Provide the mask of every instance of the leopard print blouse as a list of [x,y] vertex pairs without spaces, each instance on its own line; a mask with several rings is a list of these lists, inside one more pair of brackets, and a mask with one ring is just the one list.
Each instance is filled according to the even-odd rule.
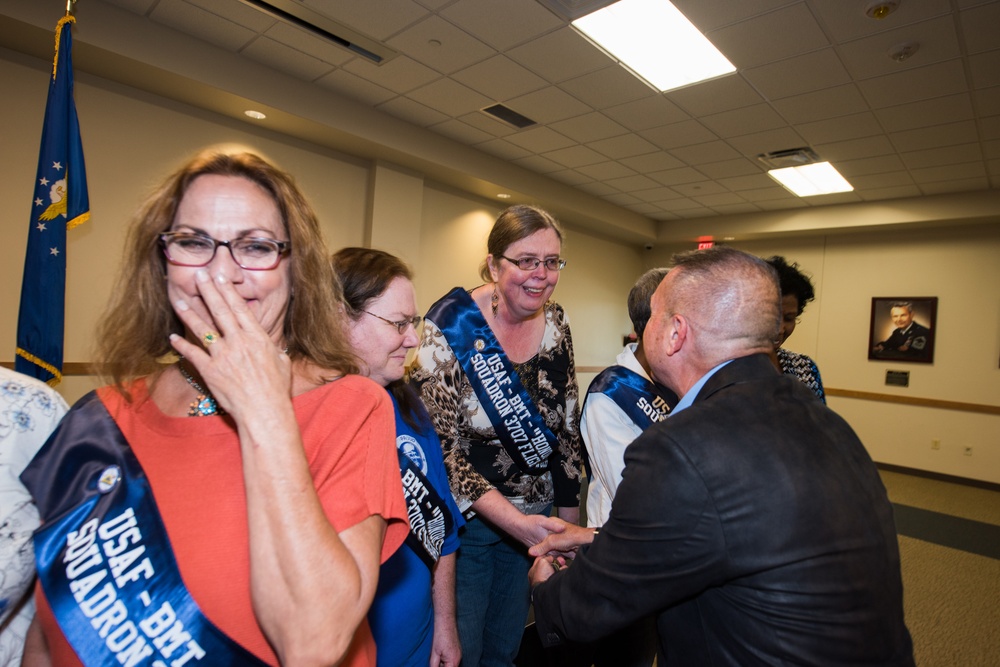
[[497,489],[523,511],[532,513],[551,503],[558,507],[578,507],[581,476],[581,444],[579,432],[579,396],[569,322],[561,306],[551,301],[544,306],[546,326],[538,355],[518,368],[537,368],[530,378],[521,377],[548,427],[559,440],[549,459],[548,471],[536,476],[521,471],[501,444],[491,423],[443,333],[433,321],[425,319],[422,340],[410,378],[420,389],[421,396],[441,441],[452,492],[461,511],[469,515],[471,504],[492,489]]

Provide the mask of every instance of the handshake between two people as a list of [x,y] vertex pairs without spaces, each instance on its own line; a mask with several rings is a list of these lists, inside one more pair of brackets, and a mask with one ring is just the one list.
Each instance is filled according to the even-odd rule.
[[540,541],[529,548],[528,554],[537,558],[529,572],[529,577],[532,587],[545,581],[557,571],[568,565],[576,555],[578,548],[592,542],[597,533],[595,529],[583,527],[552,517],[561,524],[547,535]]

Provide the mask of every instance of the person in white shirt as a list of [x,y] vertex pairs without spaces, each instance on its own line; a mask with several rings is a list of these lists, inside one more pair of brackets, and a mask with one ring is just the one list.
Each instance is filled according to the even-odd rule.
[[67,404],[61,396],[43,382],[0,366],[0,667],[20,665],[26,633],[34,614],[34,603],[29,593],[35,574],[32,534],[39,524],[39,516],[30,494],[19,480],[19,475],[47,439],[67,410]]
[[[679,399],[671,390],[653,383],[643,347],[643,334],[651,312],[650,299],[667,272],[664,267],[646,271],[635,283],[628,296],[628,310],[638,342],[628,344],[616,358],[616,364],[602,371],[590,385],[582,411],[581,432],[586,446],[589,483],[586,508],[588,527],[599,528],[607,521],[625,467],[624,454],[628,445],[648,427],[665,418]],[[596,644],[591,650],[595,667],[650,667],[656,650],[656,630],[653,618],[648,618],[634,624]]]

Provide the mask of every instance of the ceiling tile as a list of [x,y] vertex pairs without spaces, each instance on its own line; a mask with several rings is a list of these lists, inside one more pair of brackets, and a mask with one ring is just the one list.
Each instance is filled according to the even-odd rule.
[[946,181],[955,181],[960,180],[965,181],[982,178],[985,185],[986,172],[984,162],[978,161],[977,162],[954,165],[930,167],[910,170],[911,175],[916,183],[923,185]]
[[791,123],[795,125],[864,112],[869,110],[868,105],[855,84],[847,84],[778,100],[773,103],[776,109]]
[[830,119],[796,125],[795,130],[804,137],[809,144],[815,144],[852,139],[879,134],[883,132],[882,127],[874,114],[866,112]]
[[821,28],[805,4],[800,2],[756,16],[729,26],[707,32],[706,37],[739,69],[747,69],[814,50],[819,46],[828,46],[828,41]]
[[839,164],[841,161],[894,154],[895,150],[887,137],[880,136],[818,145],[815,147],[821,156],[830,161]]
[[592,109],[581,101],[558,88],[548,87],[506,101],[504,105],[541,124],[546,124],[587,113]]
[[572,185],[579,185],[585,183],[593,182],[593,179],[577,171],[570,169],[560,171],[551,173],[550,177],[565,183]]
[[769,104],[759,104],[731,111],[701,117],[700,122],[717,135],[723,138],[740,136],[763,130],[775,129],[787,125],[784,120]]
[[879,109],[874,112],[882,126],[888,131],[900,131],[942,124],[958,120],[965,120],[974,118],[974,113],[971,94],[963,93]]
[[627,129],[598,112],[592,112],[585,115],[549,124],[551,128],[579,142],[584,143],[626,134]]
[[589,148],[579,145],[560,149],[546,153],[545,157],[565,167],[576,168],[583,166],[606,162],[607,158],[601,154]]
[[904,152],[978,141],[978,135],[975,121],[962,121],[954,123],[889,134],[892,142],[900,151]]
[[495,54],[495,50],[447,21],[432,15],[387,41],[389,46],[438,71],[447,74],[460,70]]
[[859,82],[858,85],[873,108],[881,108],[963,92],[968,88],[961,60],[956,59],[945,62],[912,69]]
[[748,158],[755,158],[759,154],[803,147],[808,144],[799,134],[790,128],[782,128],[774,130],[766,131],[729,139],[727,143],[739,154]]
[[969,144],[952,145],[936,148],[902,153],[902,160],[907,167],[912,169],[968,163],[984,160],[983,150],[979,143],[967,143]]
[[492,100],[451,79],[440,79],[410,92],[407,96],[429,107],[436,109],[449,116],[454,117],[480,109],[491,104]]
[[989,179],[986,177],[980,178],[976,178],[947,180],[936,182],[921,183],[919,187],[922,193],[928,195],[983,190],[989,188]]
[[[238,23],[188,3],[177,0],[170,0],[157,4],[150,17],[157,22],[184,32],[232,52],[236,52],[254,38],[260,32],[267,29],[275,21],[264,19],[257,21],[252,28],[245,27]],[[259,16],[259,11],[251,14]]]
[[408,98],[398,97],[378,106],[379,110],[419,126],[425,127],[442,122],[448,118],[444,114]]
[[833,86],[839,86],[851,82],[850,76],[833,48],[827,48],[743,71],[744,77],[767,99],[774,100],[810,92]]
[[563,89],[596,109],[602,109],[638,99],[655,95],[653,90],[625,69],[616,65],[611,66],[567,81],[560,85]]
[[634,171],[618,162],[609,161],[596,164],[584,166],[577,169],[579,171],[595,179],[607,183],[613,179],[634,175]]
[[471,88],[496,101],[501,102],[539,89],[546,85],[545,81],[505,56],[498,55],[452,74],[454,78]]
[[376,65],[365,58],[354,58],[342,68],[365,79],[400,94],[404,94],[441,76],[438,72],[419,63],[405,55],[400,55],[380,65]]
[[508,56],[533,72],[551,82],[556,83],[607,67],[609,63],[608,56],[596,48],[571,28],[566,27],[541,36],[507,52]]
[[625,134],[620,136],[587,143],[589,147],[612,159],[618,159],[657,152],[659,150],[656,146],[635,134]]
[[850,179],[859,176],[905,170],[903,163],[899,155],[893,154],[866,158],[838,160],[836,166],[839,172],[846,178]]
[[1000,49],[988,52],[969,57],[969,63],[971,72],[972,84],[975,89],[987,88],[1000,85]]
[[716,139],[716,135],[697,121],[691,120],[639,132],[639,135],[661,148],[668,149],[690,144],[701,143]]
[[808,0],[808,3],[836,41],[845,42],[919,22],[949,12],[950,8],[939,0],[903,0],[897,10],[883,19],[879,20],[870,19],[863,13],[868,2],[846,3],[841,0]]
[[[839,51],[847,69],[855,79],[866,79],[888,75],[958,58],[961,54],[953,18],[949,15],[890,30],[881,32],[870,37],[840,45]],[[918,46],[917,53],[902,62],[894,61],[889,55],[891,48],[914,41]]]
[[666,93],[667,98],[692,116],[698,117],[745,107],[764,102],[764,98],[740,75],[732,74]]
[[632,157],[623,158],[619,160],[623,164],[639,173],[647,173],[675,169],[684,166],[682,162],[665,151],[658,152]]
[[638,131],[690,119],[689,115],[663,96],[650,96],[619,105],[606,108],[602,111],[607,115],[632,131]]
[[615,179],[607,179],[605,182],[609,185],[621,191],[630,193],[634,191],[642,190],[646,190],[657,187],[658,183],[643,175],[633,175]]
[[762,166],[756,161],[745,158],[738,158],[699,165],[698,170],[710,178],[719,180],[732,177],[752,175],[761,173]]
[[334,68],[330,64],[266,37],[259,37],[242,51],[242,54],[259,63],[282,71],[296,78],[308,81],[313,81]]
[[513,144],[504,139],[494,139],[477,145],[478,148],[498,157],[508,160],[522,159],[532,156],[533,152],[519,146]]
[[350,73],[342,69],[338,69],[316,80],[316,83],[326,88],[340,93],[350,98],[372,106],[376,106],[397,96],[394,92],[373,83],[363,78]]
[[992,50],[997,48],[997,27],[1000,23],[1000,3],[994,2],[990,2],[959,12],[959,20],[964,40],[969,53],[975,54],[980,52]]
[[719,184],[728,189],[735,192],[739,192],[747,190],[757,190],[771,186],[775,182],[766,173],[758,170],[757,174],[716,179]]
[[572,140],[546,127],[533,127],[507,137],[508,141],[536,153],[544,153],[574,145]]
[[562,26],[562,22],[553,14],[533,0],[505,0],[501,3],[494,0],[460,0],[440,11],[441,16],[499,50],[504,50],[525,42],[543,33],[554,30]]
[[702,173],[690,167],[682,167],[684,168],[671,169],[658,172],[648,173],[647,175],[659,183],[672,187],[683,184],[704,181],[705,177]]
[[353,0],[297,0],[302,4],[342,24],[376,40],[382,41],[417,21],[428,14],[427,9],[411,0],[367,0],[360,2]]
[[459,116],[458,119],[495,137],[505,137],[520,130],[497,120],[492,116],[481,111],[477,111]]

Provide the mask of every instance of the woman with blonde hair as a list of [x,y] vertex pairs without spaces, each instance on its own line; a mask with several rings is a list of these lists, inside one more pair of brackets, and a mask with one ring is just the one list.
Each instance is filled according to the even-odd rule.
[[458,623],[464,665],[511,665],[517,653],[529,607],[527,548],[541,541],[548,533],[562,531],[566,524],[549,515],[554,504],[559,518],[574,524],[579,520],[580,451],[578,391],[569,322],[562,308],[550,299],[566,262],[561,258],[562,232],[554,218],[542,209],[518,204],[503,211],[496,220],[487,242],[488,253],[480,273],[486,283],[469,291],[455,287],[429,310],[413,375],[442,444],[452,491],[467,520],[457,560],[456,590]]

